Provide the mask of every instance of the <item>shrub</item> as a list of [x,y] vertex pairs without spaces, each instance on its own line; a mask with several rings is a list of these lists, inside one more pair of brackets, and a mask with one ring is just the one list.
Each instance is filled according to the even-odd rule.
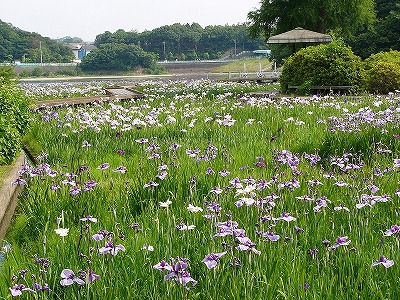
[[400,65],[390,62],[378,62],[372,68],[367,71],[367,87],[368,91],[375,93],[382,94],[386,94],[394,91],[400,89]]
[[11,163],[15,158],[21,149],[20,140],[20,134],[16,128],[14,127],[14,123],[3,115],[1,115],[0,118],[0,165],[7,164]]
[[31,76],[34,77],[39,77],[43,75],[43,70],[41,68],[37,67],[35,67],[31,72]]
[[31,113],[30,100],[21,89],[17,88],[13,82],[2,82],[0,85],[0,113],[1,111],[0,120],[0,164],[9,163],[15,158],[21,148],[20,141],[21,137],[29,126],[29,124],[31,117]]
[[369,92],[375,93],[386,94],[393,91],[400,89],[400,51],[394,51],[393,50],[386,52],[381,52],[372,55],[365,60],[364,64],[367,71],[367,88]]
[[400,66],[400,51],[391,50],[391,51],[384,52],[380,52],[375,54],[373,54],[364,61],[365,69],[367,70],[371,69],[379,62],[387,62],[396,64]]
[[307,86],[311,85],[324,86],[354,86],[355,90],[360,89],[364,84],[364,71],[361,58],[353,54],[352,50],[341,41],[334,41],[328,44],[307,47],[302,49],[287,59],[284,63],[282,74],[280,78],[280,84],[283,92],[288,92],[288,86],[301,86],[306,83]]
[[0,84],[3,82],[8,82],[15,77],[15,75],[13,67],[9,66],[3,66],[1,67],[0,68]]

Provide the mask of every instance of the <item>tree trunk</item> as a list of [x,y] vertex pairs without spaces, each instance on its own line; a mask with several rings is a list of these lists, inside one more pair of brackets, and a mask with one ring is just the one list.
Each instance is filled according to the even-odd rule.
[[321,33],[325,33],[326,30],[325,25],[325,14],[326,16],[325,9],[322,7],[321,6],[318,10],[317,28],[317,32]]

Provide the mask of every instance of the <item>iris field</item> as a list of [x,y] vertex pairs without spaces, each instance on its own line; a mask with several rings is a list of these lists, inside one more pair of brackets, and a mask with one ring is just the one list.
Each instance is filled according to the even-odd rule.
[[25,299],[400,299],[400,219],[400,97],[398,93],[385,96],[333,96],[254,98],[248,93],[258,88],[251,84],[204,81],[143,81],[135,87],[146,94],[146,99],[111,103],[100,101],[87,106],[37,110],[31,131],[44,149],[36,166],[24,166],[16,183],[26,185],[3,247],[3,264],[0,270],[0,300],[18,296]]

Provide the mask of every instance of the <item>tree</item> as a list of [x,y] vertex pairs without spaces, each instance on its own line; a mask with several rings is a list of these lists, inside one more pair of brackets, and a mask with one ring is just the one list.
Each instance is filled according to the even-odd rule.
[[399,40],[400,32],[400,4],[398,0],[377,0],[377,21],[374,27],[368,30],[360,30],[357,34],[355,39],[348,42],[350,43],[355,53],[363,58],[369,57],[372,54],[381,51],[400,50],[400,38]]
[[219,26],[208,26],[203,29],[198,23],[184,24],[175,23],[171,25],[166,25],[152,30],[139,33],[134,31],[126,32],[121,29],[113,33],[107,31],[96,36],[95,45],[98,47],[103,44],[117,43],[118,44],[135,44],[140,46],[147,52],[151,52],[157,54],[160,59],[165,59],[165,56],[168,60],[175,59],[192,59],[197,55],[198,57],[219,58],[221,53],[232,52],[236,44],[237,53],[246,50],[262,49],[266,47],[262,38],[252,39],[249,35],[245,24]]
[[40,53],[39,55],[40,42],[42,43],[43,59],[44,62],[69,62],[75,57],[71,49],[57,41],[47,38],[35,33],[26,32],[0,20],[0,62],[11,59],[14,60],[22,60],[28,53],[28,61],[35,62],[40,62]]
[[262,34],[267,40],[271,35],[281,33],[299,27],[323,33],[329,31],[333,31],[342,37],[348,37],[353,35],[358,28],[371,26],[375,19],[375,0],[262,0],[260,8],[248,13],[250,34],[255,37]]
[[154,55],[147,53],[141,48],[135,44],[130,45],[109,43],[111,44],[101,44],[98,48],[93,50],[84,58],[81,64],[82,70],[86,71],[109,70],[117,70],[130,71],[135,69],[139,66],[145,68],[150,69],[154,68],[156,59]]

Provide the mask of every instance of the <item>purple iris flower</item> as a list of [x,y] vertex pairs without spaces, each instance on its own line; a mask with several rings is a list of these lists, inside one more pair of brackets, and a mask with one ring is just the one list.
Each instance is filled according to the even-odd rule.
[[376,266],[380,264],[381,264],[386,268],[388,268],[394,265],[394,261],[390,260],[388,260],[385,256],[381,256],[378,261],[373,262],[371,266],[372,267]]
[[308,252],[313,258],[315,258],[319,250],[317,249],[319,248],[315,248],[313,249],[309,249]]
[[124,246],[120,244],[115,246],[114,245],[112,242],[107,242],[105,246],[100,248],[99,249],[99,253],[102,254],[110,254],[114,256],[120,251],[124,251],[126,250]]
[[159,184],[153,181],[151,181],[149,182],[145,184],[144,184],[143,188],[154,187],[158,186]]
[[120,166],[118,167],[112,171],[115,172],[119,172],[123,174],[127,172],[127,171],[126,167],[122,166]]
[[260,160],[255,163],[253,164],[257,167],[264,168],[266,168],[266,163],[262,160]]
[[87,215],[89,216],[80,219],[80,221],[89,221],[95,223],[97,222],[97,218],[92,217],[94,216]]
[[126,152],[122,149],[121,149],[116,152],[120,155],[124,155],[125,153]]
[[97,169],[104,170],[109,168],[110,164],[108,163],[105,163],[101,164],[101,165],[97,167]]
[[32,288],[37,291],[46,291],[50,290],[50,288],[48,284],[46,283],[45,283],[42,285],[38,283],[33,283]]
[[180,278],[179,276],[177,281],[183,285],[184,286],[186,286],[187,283],[192,282],[192,285],[196,285],[197,283],[197,281],[190,276],[190,273],[186,272],[184,272]]
[[153,268],[161,271],[168,270],[168,271],[172,271],[172,265],[171,267],[168,263],[163,260],[162,261],[153,266]]
[[326,246],[330,244],[330,241],[326,239],[321,242],[321,243]]
[[71,196],[75,196],[79,194],[81,191],[82,190],[78,187],[77,186],[73,186],[70,190],[70,194]]
[[175,151],[182,146],[174,142],[175,143],[171,144],[170,149]]
[[394,168],[400,168],[400,159],[394,159]]
[[208,255],[206,255],[202,262],[204,262],[208,269],[212,269],[217,266],[217,264],[219,260],[219,258],[226,254],[228,252],[224,251],[226,252],[216,253],[212,253]]
[[334,207],[335,212],[336,211],[345,210],[348,212],[350,212],[349,208],[348,208],[342,204],[338,205],[340,206]]
[[143,144],[148,142],[148,139],[144,138],[140,138],[142,139],[136,139],[135,141],[140,144]]
[[215,171],[210,167],[209,166],[205,172],[206,175],[214,175],[215,173]]
[[185,271],[188,266],[186,261],[188,261],[185,259],[177,259],[177,262],[171,266],[171,268],[170,273],[164,276],[164,281],[166,281],[172,278],[177,282],[185,286],[187,283],[192,282],[193,286],[197,284],[197,281],[193,279],[187,271]]
[[255,248],[256,244],[251,241],[248,237],[236,237],[236,239],[239,243],[239,244],[236,248],[237,250],[242,251],[251,251],[258,255],[262,254],[261,253],[261,251],[260,251]]
[[84,140],[82,144],[82,148],[89,147],[91,147],[91,143],[90,145],[89,142],[85,140]]
[[105,230],[99,230],[98,233],[95,234],[91,237],[95,240],[98,241],[102,240],[106,237],[108,236],[108,232]]
[[87,277],[86,278],[88,283],[90,283],[96,280],[100,279],[100,277],[97,273],[96,275],[92,270],[87,270],[85,273]]
[[229,171],[224,169],[225,170],[221,170],[221,171],[217,173],[223,177],[225,177],[229,175],[231,173]]
[[157,175],[155,176],[158,178],[162,180],[164,180],[168,174],[168,173],[167,171],[163,171],[161,172]]
[[217,195],[222,193],[223,191],[220,187],[216,186],[217,187],[213,187],[210,191],[209,193],[215,194]]
[[64,269],[61,273],[62,281],[61,279],[60,284],[63,286],[67,286],[71,285],[75,282],[80,285],[82,285],[86,283],[81,279],[78,277],[76,277],[73,271],[69,269]]
[[262,236],[265,238],[268,238],[270,241],[275,242],[279,240],[280,238],[281,237],[273,232],[264,232],[263,234],[262,232]]
[[24,185],[26,184],[26,180],[25,180],[20,177],[19,177],[15,180],[17,181],[12,182],[12,184],[13,186],[18,185]]
[[84,185],[84,191],[89,191],[93,190],[94,187],[98,186],[98,183],[97,182],[92,180],[92,181],[85,182]]
[[304,232],[304,229],[297,226],[294,226],[294,229],[296,233]]
[[396,225],[392,225],[394,226],[390,226],[392,227],[386,231],[385,231],[384,235],[386,236],[390,236],[395,235],[400,236],[400,226]]
[[340,246],[346,246],[350,244],[351,240],[348,240],[348,237],[346,236],[342,237],[338,237],[336,240],[336,243],[329,247],[328,246],[328,251],[331,251],[339,247]]
[[18,284],[20,285],[15,285],[14,287],[10,288],[9,289],[11,293],[12,296],[21,296],[23,291],[27,291],[31,292],[36,293],[33,289],[26,287],[22,284]]
[[282,213],[278,219],[281,220],[283,220],[287,222],[295,221],[297,219],[289,214],[291,213],[283,212],[285,213]]

